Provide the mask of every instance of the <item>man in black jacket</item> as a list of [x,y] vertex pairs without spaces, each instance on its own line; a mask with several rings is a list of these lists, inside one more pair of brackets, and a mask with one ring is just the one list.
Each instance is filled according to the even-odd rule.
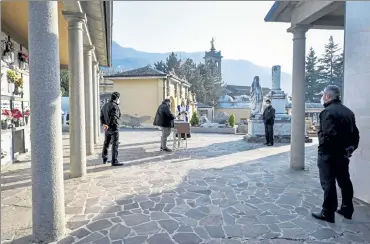
[[[347,219],[351,219],[354,211],[353,202],[353,187],[350,179],[349,168],[349,159],[357,148],[359,143],[359,132],[356,125],[354,113],[340,102],[340,89],[334,85],[328,85],[324,91],[322,98],[322,103],[325,108],[320,114],[320,128],[318,134],[319,141],[318,152],[318,164],[320,181],[324,194],[324,200],[321,213],[312,213],[312,216],[318,219],[333,223],[335,222],[335,211],[342,215]],[[342,197],[342,203],[341,208],[337,210],[338,204],[336,186],[336,180],[341,189]]]
[[105,134],[105,138],[102,153],[103,163],[105,164],[108,160],[107,153],[108,155],[108,149],[111,142],[112,144],[112,166],[121,166],[124,164],[118,162],[118,155],[119,133],[119,120],[121,116],[119,105],[119,101],[120,95],[117,91],[111,94],[111,99],[108,103],[104,104],[101,110],[100,121],[104,128]]
[[263,113],[263,118],[265,129],[265,135],[266,141],[265,145],[270,146],[272,146],[274,143],[274,135],[273,130],[275,115],[275,109],[272,107],[270,99],[266,100],[266,107]]
[[156,114],[153,125],[154,124],[156,126],[160,126],[162,129],[161,146],[160,150],[162,151],[171,152],[172,150],[167,147],[167,139],[171,132],[171,128],[174,126],[173,122],[175,118],[175,116],[171,113],[170,108],[170,100],[166,98],[158,108]]

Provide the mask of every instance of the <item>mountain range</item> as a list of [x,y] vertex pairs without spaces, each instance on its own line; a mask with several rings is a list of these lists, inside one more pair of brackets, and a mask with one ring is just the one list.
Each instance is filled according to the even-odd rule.
[[[254,76],[258,75],[260,78],[260,82],[261,86],[271,88],[271,67],[265,67],[257,65],[247,60],[222,59],[222,76],[225,83],[229,85],[241,85],[248,86],[252,83]],[[170,53],[152,53],[135,50],[136,49],[121,46],[117,43],[113,41],[112,50],[112,60],[114,68],[118,68],[123,71],[143,67],[149,64],[152,65],[156,62],[167,58]],[[179,58],[184,59],[191,58],[195,63],[203,62],[203,59],[205,52],[175,52]],[[286,93],[291,94],[292,77],[289,73],[282,72],[281,77],[281,87]]]

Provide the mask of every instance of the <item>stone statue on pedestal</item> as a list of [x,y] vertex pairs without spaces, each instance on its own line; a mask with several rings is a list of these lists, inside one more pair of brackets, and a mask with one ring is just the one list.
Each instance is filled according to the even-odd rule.
[[215,40],[213,36],[212,39],[210,43],[211,43],[211,50],[215,50],[214,44],[215,42]]
[[259,82],[259,77],[257,76],[255,76],[251,86],[250,94],[251,106],[251,118],[254,118],[256,115],[261,114],[263,99],[262,88]]

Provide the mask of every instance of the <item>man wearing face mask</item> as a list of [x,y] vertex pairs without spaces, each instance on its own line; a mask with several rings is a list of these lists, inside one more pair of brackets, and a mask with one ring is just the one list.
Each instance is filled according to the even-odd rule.
[[[312,217],[332,223],[335,223],[335,211],[347,219],[351,219],[354,211],[353,202],[353,187],[350,179],[349,168],[350,157],[357,148],[359,143],[359,132],[356,125],[354,113],[348,108],[341,103],[340,96],[340,88],[334,85],[330,85],[325,88],[321,101],[325,108],[320,114],[320,128],[318,134],[319,141],[318,152],[318,164],[320,181],[324,194],[324,200],[321,213],[312,213]],[[336,181],[341,189],[342,201],[341,208],[337,210],[338,204],[336,186]]]
[[274,137],[273,130],[275,115],[275,109],[272,107],[270,99],[266,100],[266,107],[263,113],[263,118],[265,129],[265,135],[266,141],[265,145],[269,146],[273,146],[274,142]]
[[156,114],[153,125],[161,127],[162,131],[161,141],[161,145],[160,150],[163,151],[167,152],[171,152],[172,150],[167,147],[167,139],[168,137],[171,133],[171,128],[172,128],[174,124],[173,124],[175,117],[171,112],[170,107],[170,99],[165,99],[162,103],[158,108]]
[[112,144],[112,166],[121,166],[124,164],[118,162],[118,155],[119,133],[119,121],[121,114],[119,106],[120,100],[120,94],[117,92],[113,92],[111,96],[111,100],[107,103],[102,106],[101,112],[100,119],[105,131],[105,138],[102,153],[103,164],[107,163],[108,159],[107,154],[108,156],[108,149],[110,144]]

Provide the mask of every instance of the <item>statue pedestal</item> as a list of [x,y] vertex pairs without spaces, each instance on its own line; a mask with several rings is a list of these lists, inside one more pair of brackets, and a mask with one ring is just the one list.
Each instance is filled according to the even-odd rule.
[[[281,90],[280,85],[280,81],[281,67],[278,65],[272,67],[272,90],[266,95],[265,100],[270,99],[273,106],[275,110],[275,119],[273,128],[274,130],[274,143],[290,143],[291,139],[291,116],[286,114],[286,94]],[[244,138],[247,142],[256,143],[262,143],[266,142],[265,135],[265,127],[262,119],[262,115],[258,114],[253,118],[248,121],[248,133]],[[306,129],[306,142],[312,142],[312,139],[308,138]]]
[[[276,115],[274,126],[274,142],[277,143],[290,143],[291,129],[291,121],[290,116],[286,115]],[[252,119],[248,121],[248,132],[246,136],[244,136],[244,140],[248,142],[255,143],[264,143],[265,141],[265,127],[262,119]]]
[[[291,139],[291,116],[286,114],[276,114],[275,118],[274,127],[274,143],[290,143]],[[264,124],[262,119],[249,119],[248,122],[248,133],[244,136],[244,140],[251,143],[266,143],[265,136],[265,129]],[[312,142],[312,140],[306,136],[306,143]]]

